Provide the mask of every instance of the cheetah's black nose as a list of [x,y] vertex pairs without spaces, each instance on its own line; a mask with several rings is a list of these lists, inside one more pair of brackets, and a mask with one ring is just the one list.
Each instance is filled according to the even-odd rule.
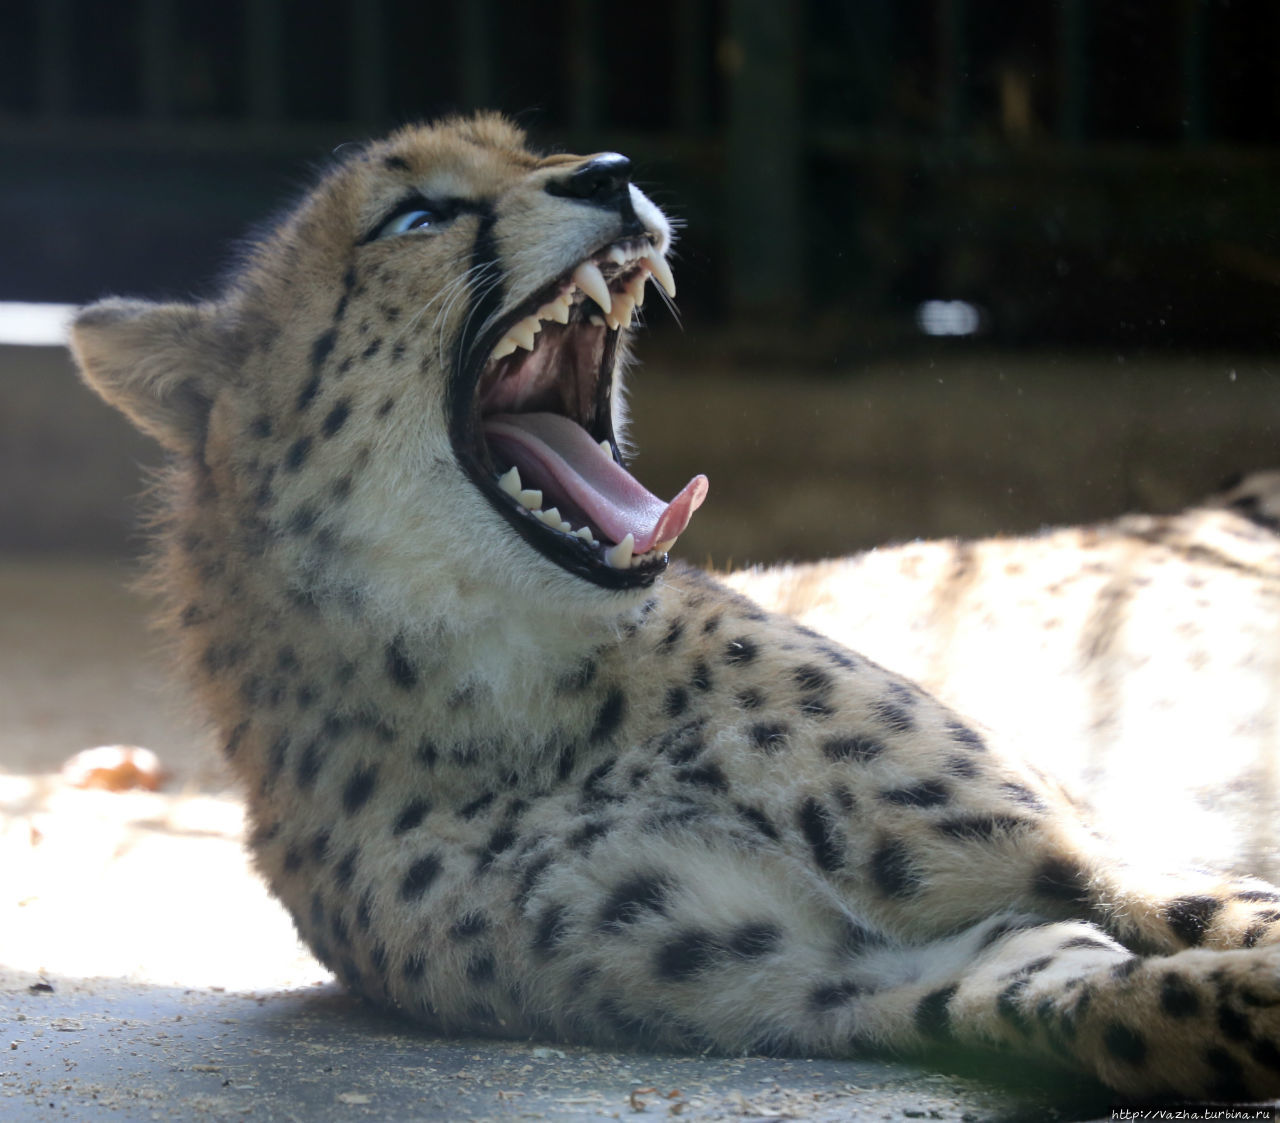
[[625,191],[630,181],[631,171],[631,160],[618,153],[603,153],[584,163],[566,178],[548,186],[548,190],[555,194],[579,199],[600,205],[612,205],[619,195]]

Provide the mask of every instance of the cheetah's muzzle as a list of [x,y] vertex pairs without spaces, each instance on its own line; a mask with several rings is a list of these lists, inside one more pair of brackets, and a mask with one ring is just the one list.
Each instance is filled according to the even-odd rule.
[[474,383],[476,388],[459,456],[484,494],[532,547],[569,571],[606,587],[625,588],[649,584],[668,565],[668,553],[706,496],[707,477],[695,476],[669,504],[650,493],[625,468],[613,430],[611,401],[621,333],[630,327],[634,310],[641,306],[650,275],[670,297],[675,292],[670,267],[646,235],[613,241],[538,291],[498,327],[499,338]]

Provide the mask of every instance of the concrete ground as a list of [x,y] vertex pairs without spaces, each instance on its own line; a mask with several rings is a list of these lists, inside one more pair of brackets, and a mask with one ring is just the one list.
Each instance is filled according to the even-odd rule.
[[[0,706],[0,1119],[408,1120],[681,1118],[699,1120],[1087,1120],[1108,1118],[1109,1098],[1102,1089],[1027,1066],[928,1070],[903,1063],[663,1057],[521,1043],[439,1040],[344,996],[296,941],[289,921],[260,885],[241,852],[242,811],[204,734],[170,680],[161,642],[145,629],[146,599],[128,590],[137,569],[111,555],[126,538],[138,461],[156,458],[73,383],[62,355],[0,356],[0,547]],[[839,381],[816,372],[732,374],[724,356],[704,355],[682,368],[651,359],[635,399],[641,476],[664,495],[700,469],[711,476],[712,496],[682,544],[688,558],[720,562],[813,556],[921,534],[980,533],[1105,516],[1130,507],[1176,508],[1231,470],[1280,461],[1280,380],[1264,361],[1132,364],[1117,374],[1112,360],[887,364]],[[158,753],[168,775],[159,792],[80,791],[59,778],[60,764],[78,750],[103,743],[142,744]]]

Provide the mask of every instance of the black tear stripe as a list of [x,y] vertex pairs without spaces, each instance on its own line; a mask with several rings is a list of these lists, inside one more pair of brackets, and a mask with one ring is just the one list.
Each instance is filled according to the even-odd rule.
[[456,343],[452,376],[447,382],[448,408],[454,442],[459,443],[464,438],[475,387],[469,383],[463,384],[471,371],[478,376],[481,366],[467,361],[478,344],[481,330],[490,325],[505,300],[506,285],[499,266],[499,257],[494,231],[497,216],[490,204],[475,203],[473,211],[481,217],[471,256],[470,295],[462,330]]

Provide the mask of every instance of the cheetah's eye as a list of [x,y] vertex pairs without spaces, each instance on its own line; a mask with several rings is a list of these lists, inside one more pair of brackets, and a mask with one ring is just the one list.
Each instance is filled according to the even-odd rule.
[[394,215],[384,222],[375,234],[375,238],[383,238],[390,237],[431,225],[436,219],[435,214],[430,210],[419,208],[413,208]]

